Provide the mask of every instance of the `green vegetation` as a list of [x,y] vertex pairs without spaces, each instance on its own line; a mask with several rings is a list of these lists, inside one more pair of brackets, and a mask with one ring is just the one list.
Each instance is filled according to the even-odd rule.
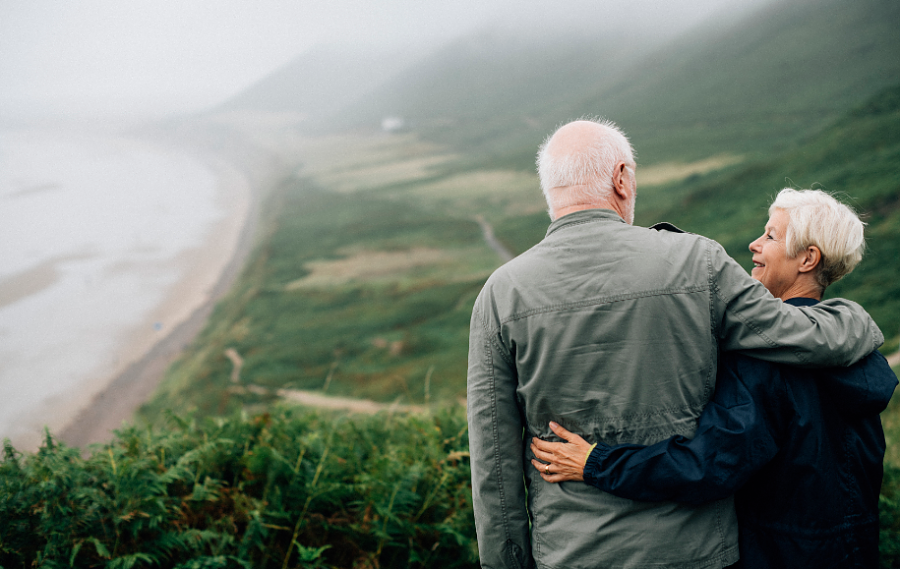
[[900,318],[900,281],[897,277],[900,236],[900,135],[900,89],[899,85],[884,90],[831,126],[775,157],[700,177],[689,178],[678,183],[641,191],[638,206],[638,223],[650,223],[664,218],[687,230],[711,237],[723,244],[731,255],[745,266],[750,267],[750,255],[746,245],[759,235],[766,219],[768,203],[782,187],[817,188],[836,193],[859,212],[867,223],[867,252],[861,264],[853,273],[828,289],[828,295],[850,298],[866,307],[890,339],[897,335]]
[[[408,134],[397,137],[350,137],[309,140],[302,177],[285,180],[268,202],[263,225],[270,228],[231,294],[219,306],[204,334],[172,369],[153,401],[141,411],[145,421],[159,423],[167,409],[206,415],[265,411],[295,388],[412,406],[464,398],[468,320],[473,300],[485,278],[501,261],[484,243],[476,216],[483,216],[510,250],[520,253],[542,238],[548,222],[534,175],[508,168],[473,169],[467,159]],[[822,131],[783,152],[752,161],[719,160],[720,169],[679,164],[639,167],[657,182],[640,187],[638,224],[667,219],[686,229],[716,238],[738,259],[749,265],[746,243],[755,238],[765,220],[768,200],[785,184],[846,191],[869,222],[869,252],[859,269],[833,288],[832,293],[863,302],[887,333],[900,314],[897,279],[898,185],[896,165],[900,163],[898,88],[889,88]],[[900,467],[900,409],[895,404],[883,415],[890,449],[882,507],[885,551],[900,550],[894,527],[899,516],[895,469]],[[235,349],[245,360],[235,383],[226,349]],[[889,345],[895,349],[899,338],[892,336]]]
[[890,0],[785,0],[769,3],[747,18],[732,18],[724,11],[710,23],[660,45],[657,37],[642,37],[640,28],[598,24],[596,33],[583,36],[574,33],[529,37],[491,30],[464,38],[427,59],[342,113],[355,119],[355,125],[377,125],[385,115],[403,115],[426,138],[461,151],[475,167],[513,167],[529,171],[537,144],[558,124],[588,114],[612,118],[629,133],[643,162],[692,161],[722,153],[762,155],[786,149],[803,137],[817,132],[900,77],[899,4]]
[[0,567],[89,568],[172,567],[183,569],[353,567],[359,569],[398,567],[464,568],[477,566],[465,419],[457,408],[431,416],[392,416],[346,419],[276,410],[270,415],[199,421],[170,418],[169,427],[160,431],[127,428],[111,443],[84,460],[77,449],[63,447],[49,437],[37,454],[20,456],[7,443],[0,466]]
[[[515,224],[525,211],[525,219],[546,215],[533,177],[502,170],[471,172],[454,170],[449,161],[412,137],[376,138],[366,141],[355,140],[352,153],[336,155],[349,144],[345,139],[317,143],[305,170],[311,178],[290,178],[274,191],[266,207],[264,225],[269,229],[232,292],[219,305],[206,329],[175,366],[141,416],[152,422],[168,410],[220,416],[240,409],[258,412],[280,398],[279,390],[314,390],[329,395],[350,396],[409,405],[464,399],[469,323],[473,302],[488,275],[502,262],[485,243],[477,217],[481,215],[493,224]],[[244,361],[236,382],[232,380],[233,365],[225,350],[234,350]],[[431,159],[415,155],[425,151]]]

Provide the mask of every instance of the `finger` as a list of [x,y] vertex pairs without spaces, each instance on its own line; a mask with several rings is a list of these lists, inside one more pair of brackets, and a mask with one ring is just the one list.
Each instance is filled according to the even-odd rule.
[[568,443],[550,442],[539,439],[533,439],[533,446],[551,454],[560,455],[565,453],[567,447],[572,446]]
[[531,445],[531,449],[533,453],[541,452],[552,455],[556,454],[554,451],[554,445],[559,443],[546,443],[540,445],[533,443]]
[[541,475],[542,479],[548,482],[553,483],[557,483],[572,480],[563,475],[557,474],[552,474],[548,475],[542,472]]
[[531,460],[532,464],[537,471],[543,476],[548,474],[548,468],[552,468],[553,465],[549,463],[543,463],[536,460]]
[[535,456],[545,462],[552,463],[554,460],[554,454],[543,451],[533,446],[531,449]]
[[572,442],[582,440],[584,440],[578,435],[570,432],[557,423],[551,421],[549,425],[552,431],[558,436],[564,440],[568,442]]
[[554,445],[558,445],[561,443],[554,443],[550,442],[537,438],[533,438],[532,441],[534,445],[543,450],[550,452],[552,451]]
[[545,462],[555,462],[561,458],[560,456],[554,453],[542,450],[532,445],[531,452],[537,457]]

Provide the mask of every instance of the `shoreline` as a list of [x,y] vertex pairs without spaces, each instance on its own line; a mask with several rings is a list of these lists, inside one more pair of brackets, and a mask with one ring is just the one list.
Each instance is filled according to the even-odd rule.
[[[124,363],[112,374],[92,384],[101,386],[85,405],[53,432],[55,437],[70,446],[81,447],[110,440],[114,430],[131,421],[139,408],[148,401],[164,377],[169,366],[203,329],[217,302],[228,292],[242,269],[254,245],[259,219],[260,202],[274,172],[235,160],[225,153],[208,150],[206,145],[176,140],[164,135],[154,141],[190,154],[215,174],[219,203],[234,204],[225,216],[210,227],[202,245],[181,254],[171,262],[183,269],[183,275],[170,289],[164,300],[147,315],[143,322],[124,335],[118,359]],[[159,332],[152,333],[154,322],[166,322],[168,330],[160,339]],[[224,247],[232,249],[227,255],[208,254]],[[224,266],[219,261],[226,258]]]

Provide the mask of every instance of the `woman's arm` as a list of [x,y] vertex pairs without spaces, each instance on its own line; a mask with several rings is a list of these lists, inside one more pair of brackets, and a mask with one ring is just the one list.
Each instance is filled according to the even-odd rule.
[[778,452],[776,419],[780,402],[775,394],[782,384],[776,367],[740,356],[722,358],[715,396],[703,411],[694,438],[676,436],[650,446],[624,444],[613,447],[600,443],[591,451],[580,473],[576,473],[578,460],[584,461],[586,441],[564,430],[555,432],[570,443],[553,443],[533,438],[532,451],[545,463],[532,462],[547,482],[580,480],[617,496],[642,501],[673,501],[696,504],[723,498],[732,494]]

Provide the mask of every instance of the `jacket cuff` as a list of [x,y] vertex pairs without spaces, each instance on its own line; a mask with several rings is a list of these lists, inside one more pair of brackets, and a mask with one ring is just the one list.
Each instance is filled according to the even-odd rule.
[[598,485],[603,463],[612,451],[612,447],[601,442],[596,444],[588,456],[584,467],[583,476],[585,482],[593,486],[601,487]]
[[590,448],[588,452],[585,456],[584,462],[583,465],[586,465],[591,453],[593,450],[597,445],[597,443],[594,443]]

